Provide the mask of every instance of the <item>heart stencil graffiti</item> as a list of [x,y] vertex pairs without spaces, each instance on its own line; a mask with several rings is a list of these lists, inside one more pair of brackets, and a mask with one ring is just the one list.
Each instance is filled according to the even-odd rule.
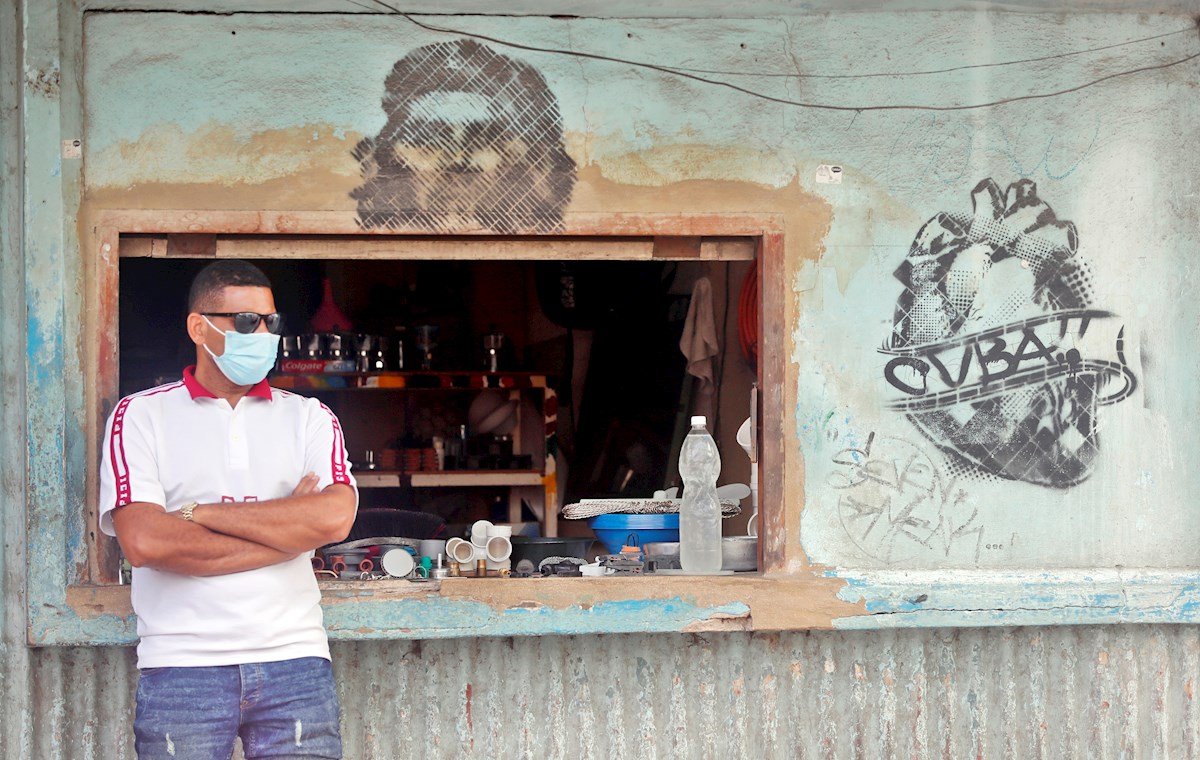
[[1100,445],[1097,410],[1132,395],[1138,382],[1126,363],[1124,330],[1113,313],[1094,307],[1091,270],[1077,254],[1078,236],[1074,223],[1058,219],[1029,179],[1016,182],[1003,191],[992,179],[985,179],[973,189],[973,213],[941,212],[924,224],[894,276],[905,286],[895,307],[892,333],[880,351],[889,357],[883,371],[885,382],[900,394],[889,402],[889,408],[906,413],[912,423],[945,453],[965,464],[964,474],[983,473],[1055,488],[1070,488],[1090,476]]

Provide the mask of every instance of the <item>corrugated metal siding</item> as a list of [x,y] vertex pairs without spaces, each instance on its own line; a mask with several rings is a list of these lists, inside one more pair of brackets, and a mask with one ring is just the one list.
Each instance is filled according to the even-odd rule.
[[[854,758],[915,757],[1122,758],[1200,756],[1200,719],[1193,694],[1200,669],[1200,628],[1176,626],[1132,626],[860,632],[817,632],[780,635],[655,635],[339,644],[334,649],[347,758],[561,758],[623,756],[641,758]],[[131,651],[114,649],[30,650],[28,687],[24,696],[10,691],[6,717],[24,716],[24,732],[3,737],[3,758],[133,758],[127,739],[136,674]]]

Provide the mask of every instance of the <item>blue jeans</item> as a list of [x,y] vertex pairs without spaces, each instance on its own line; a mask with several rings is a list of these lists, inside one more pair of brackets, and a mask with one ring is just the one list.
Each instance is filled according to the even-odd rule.
[[135,741],[138,760],[230,760],[236,737],[241,736],[246,760],[261,758],[342,758],[338,706],[330,662],[317,656],[283,661],[215,667],[173,667],[142,669],[136,694]]

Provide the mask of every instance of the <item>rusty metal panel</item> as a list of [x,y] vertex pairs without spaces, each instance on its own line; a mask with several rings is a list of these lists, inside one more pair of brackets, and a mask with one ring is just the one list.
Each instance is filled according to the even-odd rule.
[[[1200,628],[1188,626],[1094,627],[685,635],[625,635],[335,644],[334,653],[347,758],[595,757],[682,758],[741,757],[789,758],[976,757],[1067,758],[1200,756],[1200,714],[1193,696],[1200,671]],[[114,648],[27,649],[6,634],[7,664],[29,663],[22,690],[6,683],[5,735],[0,736],[0,754],[6,758],[134,758],[129,737],[136,673],[131,650]]]

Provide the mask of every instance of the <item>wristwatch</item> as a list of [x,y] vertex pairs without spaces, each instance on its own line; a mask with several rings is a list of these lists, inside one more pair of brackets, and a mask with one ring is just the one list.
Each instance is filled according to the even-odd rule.
[[183,506],[180,510],[181,516],[184,520],[194,522],[193,511],[200,504],[197,502],[192,502]]

